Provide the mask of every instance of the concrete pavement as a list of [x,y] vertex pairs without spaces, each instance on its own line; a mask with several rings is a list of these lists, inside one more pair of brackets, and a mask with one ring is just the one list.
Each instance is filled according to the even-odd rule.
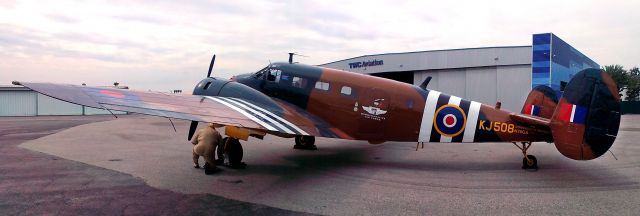
[[222,173],[206,177],[201,169],[191,168],[191,146],[186,140],[188,121],[174,121],[179,132],[175,133],[167,119],[134,115],[134,117],[83,125],[22,144],[24,148],[133,175],[155,188],[186,194],[210,194],[230,199],[308,213],[339,215],[366,215],[487,214],[509,215],[520,214],[601,214],[632,215],[640,211],[640,148],[636,144],[640,137],[640,116],[624,116],[619,136],[612,149],[618,160],[609,154],[592,161],[573,161],[562,156],[551,143],[535,143],[530,152],[537,157],[541,169],[536,172],[520,170],[522,157],[520,151],[509,143],[457,144],[425,144],[425,148],[415,152],[415,143],[387,143],[380,145],[370,145],[363,142],[319,138],[316,142],[320,151],[301,151],[292,149],[293,140],[269,136],[264,140],[251,139],[243,144],[245,151],[244,161],[250,165],[246,170],[225,169]]
[[[184,194],[148,186],[143,179],[137,178],[128,174],[54,156],[17,147],[20,143],[55,133],[70,127],[99,121],[113,120],[113,116],[64,116],[62,117],[24,117],[0,118],[0,215],[250,215],[302,215],[300,213],[249,203],[232,200],[209,194]],[[92,151],[88,155],[101,153]],[[66,143],[47,143],[53,145]]]

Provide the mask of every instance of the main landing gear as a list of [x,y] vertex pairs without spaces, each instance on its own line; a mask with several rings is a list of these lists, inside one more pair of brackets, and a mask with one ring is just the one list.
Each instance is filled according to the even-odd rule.
[[296,136],[295,137],[295,142],[294,149],[311,150],[316,150],[318,149],[315,144],[315,137],[313,136],[304,136],[298,135]]
[[529,169],[533,170],[537,170],[538,168],[537,164],[537,160],[535,156],[526,154],[528,149],[529,149],[532,144],[532,142],[521,142],[521,146],[519,145],[515,142],[512,143],[521,150],[524,156],[523,159],[523,164],[522,169],[529,170]]
[[217,151],[218,160],[216,160],[216,164],[223,165],[235,169],[243,169],[247,167],[246,163],[242,162],[243,154],[243,149],[238,139],[231,137],[225,137],[222,141],[218,146]]

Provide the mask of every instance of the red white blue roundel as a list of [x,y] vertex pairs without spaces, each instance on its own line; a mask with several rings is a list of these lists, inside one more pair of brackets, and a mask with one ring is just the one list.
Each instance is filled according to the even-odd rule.
[[442,135],[452,137],[459,135],[464,129],[466,124],[466,115],[464,111],[459,107],[452,104],[448,104],[443,106],[436,110],[434,118],[434,126],[437,132]]

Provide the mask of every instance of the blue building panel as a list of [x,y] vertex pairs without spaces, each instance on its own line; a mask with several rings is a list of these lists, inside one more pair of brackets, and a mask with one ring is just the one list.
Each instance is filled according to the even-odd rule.
[[592,60],[552,33],[533,34],[532,55],[532,88],[538,85],[545,85],[549,86],[556,91],[558,95],[561,95],[560,88],[561,82],[568,82],[574,74],[584,69],[591,68],[600,68],[600,66]]
[[550,44],[537,44],[532,46],[534,52],[535,51],[547,51],[551,49]]
[[549,85],[550,76],[551,52],[551,36],[548,34],[533,34],[532,55],[532,88],[539,85]]

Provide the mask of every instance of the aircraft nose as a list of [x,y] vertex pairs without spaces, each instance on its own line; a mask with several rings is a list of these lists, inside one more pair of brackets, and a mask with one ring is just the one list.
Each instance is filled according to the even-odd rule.
[[218,95],[220,91],[226,83],[231,82],[229,81],[217,78],[213,78],[209,77],[211,78],[206,78],[201,81],[194,89],[193,94],[196,95],[209,95],[214,96]]

